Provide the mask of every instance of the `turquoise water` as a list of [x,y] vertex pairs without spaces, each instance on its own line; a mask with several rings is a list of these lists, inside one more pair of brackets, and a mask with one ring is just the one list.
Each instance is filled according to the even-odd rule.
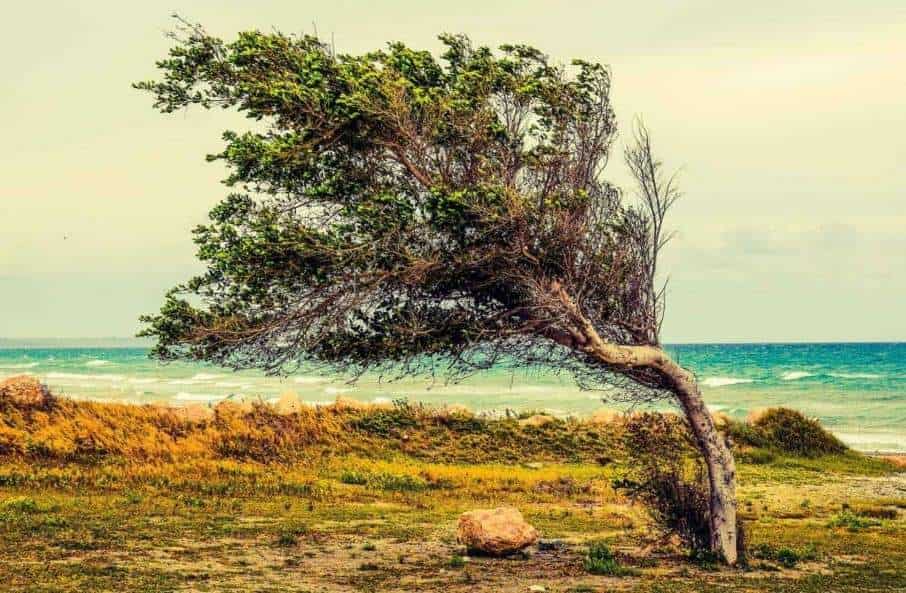
[[[315,404],[329,403],[340,395],[365,401],[383,401],[401,398],[435,404],[462,404],[478,411],[543,410],[560,415],[584,415],[602,407],[620,407],[601,402],[601,393],[579,390],[568,376],[539,371],[523,372],[496,369],[451,386],[416,378],[394,383],[382,383],[369,376],[352,385],[341,379],[302,373],[280,379],[249,371],[235,372],[205,365],[178,363],[163,365],[148,359],[144,348],[9,348],[0,350],[0,378],[26,372],[42,378],[54,391],[71,397],[144,403],[162,401],[178,404],[212,404],[225,398],[273,400],[286,391],[293,391],[304,401]],[[710,407],[742,419],[753,409],[782,405],[794,408],[819,419],[847,443],[860,450],[906,452],[906,343],[894,344],[801,344],[679,345],[667,347],[680,362],[697,374]]]

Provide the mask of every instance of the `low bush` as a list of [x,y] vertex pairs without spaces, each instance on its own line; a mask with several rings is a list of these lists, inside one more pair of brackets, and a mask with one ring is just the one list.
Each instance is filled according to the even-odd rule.
[[[614,487],[627,493],[629,497],[647,506],[653,518],[665,535],[674,534],[679,537],[692,559],[704,565],[714,564],[710,543],[710,489],[704,464],[684,420],[678,416],[653,413],[634,414],[625,424],[623,432],[624,448],[632,458],[625,476],[613,482]],[[737,522],[737,548],[739,563],[745,563],[745,535],[742,523]]]
[[636,570],[621,565],[607,543],[602,540],[596,540],[589,543],[584,563],[585,570],[593,574],[613,576],[629,576],[637,574]]
[[613,483],[615,487],[624,491],[632,498],[647,506],[656,522],[665,533],[678,535],[686,547],[693,553],[710,550],[709,501],[709,489],[701,460],[695,453],[686,426],[676,417],[646,412],[630,418],[625,425],[626,450],[631,452],[632,460],[627,475]]
[[844,453],[847,449],[843,443],[814,420],[808,418],[798,411],[785,408],[771,408],[758,415],[751,423],[731,422],[727,424],[727,432],[737,443],[757,448],[778,451],[804,457],[817,457],[823,455]]
[[833,528],[843,528],[851,532],[857,532],[879,524],[878,521],[862,517],[848,510],[844,510],[832,518],[828,523],[828,527]]

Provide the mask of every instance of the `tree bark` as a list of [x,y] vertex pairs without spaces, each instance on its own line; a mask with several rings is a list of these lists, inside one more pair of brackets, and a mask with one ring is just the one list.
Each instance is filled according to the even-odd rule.
[[707,467],[710,490],[710,522],[711,550],[722,557],[727,564],[735,565],[738,559],[737,548],[737,507],[735,489],[736,475],[734,458],[722,435],[718,432],[712,416],[706,407],[694,375],[674,362],[661,348],[650,346],[622,346],[592,341],[587,350],[608,366],[632,369],[652,369],[660,374],[676,397],[688,421],[696,443]]
[[738,539],[735,462],[731,451],[716,428],[713,418],[706,407],[694,374],[679,365],[660,347],[648,345],[623,345],[606,342],[601,338],[594,326],[581,312],[559,282],[551,284],[551,293],[565,308],[572,323],[563,334],[551,334],[551,338],[567,347],[582,351],[617,372],[648,370],[658,374],[658,383],[674,393],[688,421],[696,443],[708,470],[710,493],[710,524],[711,550],[722,557],[729,566],[738,562],[737,543]]

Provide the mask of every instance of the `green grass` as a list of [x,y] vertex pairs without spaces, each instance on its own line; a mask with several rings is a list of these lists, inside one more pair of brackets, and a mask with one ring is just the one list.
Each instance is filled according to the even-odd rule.
[[[791,592],[890,590],[901,585],[906,563],[903,514],[906,498],[896,496],[896,469],[889,463],[850,453],[801,457],[771,446],[769,455],[739,455],[739,495],[754,567],[748,574],[690,561],[683,551],[662,542],[645,509],[631,504],[611,485],[632,460],[619,444],[620,426],[561,421],[536,428],[522,428],[515,417],[498,421],[461,414],[436,414],[417,406],[398,406],[389,410],[329,412],[291,419],[299,425],[287,430],[291,455],[267,449],[278,431],[254,432],[256,426],[287,422],[264,410],[222,420],[253,439],[243,446],[222,427],[188,428],[203,431],[173,446],[169,458],[143,441],[110,441],[106,455],[32,457],[24,453],[0,457],[0,591],[45,592],[106,591],[332,591],[397,589],[405,591],[476,591],[525,590],[538,583],[553,591],[610,590],[613,577],[633,575],[624,583],[639,592],[733,590]],[[565,545],[521,558],[464,558],[455,538],[456,519],[464,510],[513,505],[547,538],[563,539]],[[100,425],[113,420],[104,414],[126,418],[135,431],[99,432],[135,440],[153,413],[92,405],[76,413]],[[53,416],[14,418],[16,430],[40,430],[48,451],[71,451],[74,441],[49,439],[48,430],[74,431],[73,425]],[[207,437],[218,447],[187,454]],[[154,462],[127,453],[144,449]]]

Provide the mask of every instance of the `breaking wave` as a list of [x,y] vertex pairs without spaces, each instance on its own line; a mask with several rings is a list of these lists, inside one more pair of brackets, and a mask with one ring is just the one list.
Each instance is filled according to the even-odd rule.
[[738,384],[751,383],[755,381],[752,379],[729,377],[708,377],[702,381],[702,385],[710,387],[720,387]]
[[814,376],[816,374],[811,372],[801,371],[788,371],[790,372],[785,372],[781,375],[781,379],[785,381],[799,380],[800,379]]

